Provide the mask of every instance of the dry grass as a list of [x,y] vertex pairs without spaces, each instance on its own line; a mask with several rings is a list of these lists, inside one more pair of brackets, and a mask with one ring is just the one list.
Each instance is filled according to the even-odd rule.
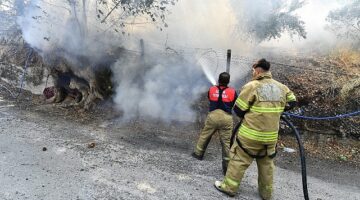
[[360,52],[349,48],[343,47],[335,50],[329,55],[329,60],[339,68],[343,70],[347,74],[355,75],[349,81],[348,77],[341,78],[336,80],[333,85],[336,88],[341,88],[339,92],[341,100],[345,100],[351,97],[360,97]]
[[345,84],[343,86],[341,90],[340,91],[340,97],[345,100],[346,99],[350,96],[350,95],[354,97],[355,96],[359,97],[360,95],[360,77],[356,78],[355,78],[349,81]]
[[345,71],[349,73],[360,74],[360,52],[355,50],[352,50],[348,48],[341,48],[334,50],[330,55],[330,59],[334,62],[338,64],[338,66],[345,70]]
[[[329,136],[325,141],[320,142],[313,139],[303,139],[303,143],[307,156],[320,159],[339,161],[343,161],[356,164],[356,165],[360,166],[360,142],[353,140],[339,140],[338,138],[334,138]],[[298,149],[298,146],[294,137],[289,135],[282,135],[278,143],[279,147],[289,147],[294,149]]]

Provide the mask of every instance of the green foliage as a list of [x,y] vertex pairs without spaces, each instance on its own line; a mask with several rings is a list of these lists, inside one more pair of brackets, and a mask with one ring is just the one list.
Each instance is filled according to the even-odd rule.
[[[174,5],[178,0],[159,0],[161,1],[153,0],[94,0],[95,4],[92,4],[88,1],[72,0],[59,1],[54,4],[46,0],[40,0],[40,2],[48,6],[58,7],[64,10],[64,8],[70,12],[74,11],[76,9],[85,9],[85,4],[88,5],[96,6],[96,16],[100,22],[110,24],[112,29],[116,32],[125,33],[124,28],[129,25],[141,23],[153,23],[161,29],[168,26],[165,21],[166,14],[168,14],[168,7]],[[0,15],[2,23],[0,25],[0,30],[7,30],[16,25],[16,17],[23,14],[25,8],[31,2],[28,0],[0,0]],[[38,7],[43,10],[43,16],[33,16],[33,19],[38,20],[43,17],[47,19],[47,10],[44,8]],[[138,22],[134,19],[141,19],[141,22]]]
[[304,26],[304,22],[298,19],[299,18],[288,13],[279,12],[281,13],[272,14],[272,15],[267,18],[269,19],[254,24],[254,28],[252,32],[253,32],[260,41],[265,40],[269,40],[279,38],[281,37],[282,33],[287,31],[290,35],[292,38],[292,36],[297,34],[301,37],[305,39],[306,37],[306,32]]
[[329,23],[328,28],[332,31],[340,38],[353,40],[356,44],[358,46],[360,46],[360,0],[356,0],[343,6],[342,8],[331,11],[329,13],[326,19]]
[[276,39],[281,37],[283,33],[287,32],[292,37],[295,35],[305,39],[307,34],[305,30],[304,23],[295,13],[295,11],[302,7],[305,1],[303,0],[293,0],[289,1],[281,0],[255,0],[250,2],[242,3],[240,10],[241,10],[238,17],[239,19],[239,23],[238,32],[242,32],[241,37],[244,39],[259,42],[266,40]]
[[[125,20],[130,18],[134,19],[138,17],[144,17],[147,19],[143,22],[136,22],[139,23],[152,23],[157,24],[160,30],[164,27],[168,26],[165,21],[165,17],[168,11],[168,7],[175,4],[178,0],[163,0],[159,1],[153,0],[97,0],[97,16],[101,21],[103,23],[107,22],[113,24],[115,32],[119,32],[119,29],[126,27],[128,25],[135,24],[135,22],[132,23]],[[109,20],[109,16],[113,14],[117,16],[110,19]],[[123,35],[126,32],[122,31]]]

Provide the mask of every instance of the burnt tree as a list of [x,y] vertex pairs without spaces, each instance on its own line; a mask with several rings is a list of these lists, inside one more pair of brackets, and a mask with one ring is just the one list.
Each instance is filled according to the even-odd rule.
[[165,17],[168,13],[168,7],[174,5],[177,0],[87,0],[67,0],[53,1],[41,0],[36,2],[30,1],[7,0],[5,1],[0,1],[0,5],[10,7],[2,13],[11,13],[13,17],[18,18],[18,28],[20,29],[26,43],[28,43],[42,58],[54,80],[55,92],[54,102],[61,102],[66,96],[70,96],[74,98],[74,105],[80,106],[86,109],[90,107],[98,99],[103,99],[112,95],[111,65],[123,56],[124,54],[121,44],[127,34],[127,29],[135,24],[147,23],[152,24],[161,30],[166,27]]

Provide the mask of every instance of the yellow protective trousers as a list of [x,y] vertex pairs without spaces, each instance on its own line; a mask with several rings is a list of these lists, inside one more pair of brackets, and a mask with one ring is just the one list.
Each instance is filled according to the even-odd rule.
[[[234,194],[238,191],[241,181],[246,170],[250,165],[254,159],[256,160],[258,171],[258,188],[260,195],[263,199],[270,199],[272,194],[273,188],[273,176],[274,166],[273,159],[269,155],[275,154],[276,142],[266,144],[246,138],[238,136],[239,141],[241,142],[241,146],[246,149],[247,153],[242,149],[236,141],[231,148],[229,153],[230,159],[225,177],[221,185],[222,189],[229,193]],[[262,158],[254,158],[248,154],[249,153],[252,155],[267,155]],[[268,148],[263,148],[265,144]]]
[[204,154],[213,134],[218,131],[220,137],[220,141],[222,148],[222,165],[224,173],[226,172],[227,166],[229,160],[229,156],[230,142],[233,126],[232,115],[220,109],[216,109],[208,114],[205,123],[204,127],[201,132],[197,143],[194,151],[197,155],[202,157]]

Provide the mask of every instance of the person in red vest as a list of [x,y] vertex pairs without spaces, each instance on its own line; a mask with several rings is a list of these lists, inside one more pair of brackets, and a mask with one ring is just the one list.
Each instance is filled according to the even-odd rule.
[[225,174],[229,160],[229,156],[230,142],[233,126],[232,109],[237,98],[237,94],[234,88],[228,86],[230,79],[230,74],[226,72],[223,72],[219,75],[218,84],[209,88],[208,94],[208,98],[210,103],[209,108],[209,113],[206,119],[204,127],[201,132],[193,153],[192,154],[193,157],[199,160],[202,160],[206,149],[212,137],[215,132],[219,132],[222,149],[222,160],[223,173]]

